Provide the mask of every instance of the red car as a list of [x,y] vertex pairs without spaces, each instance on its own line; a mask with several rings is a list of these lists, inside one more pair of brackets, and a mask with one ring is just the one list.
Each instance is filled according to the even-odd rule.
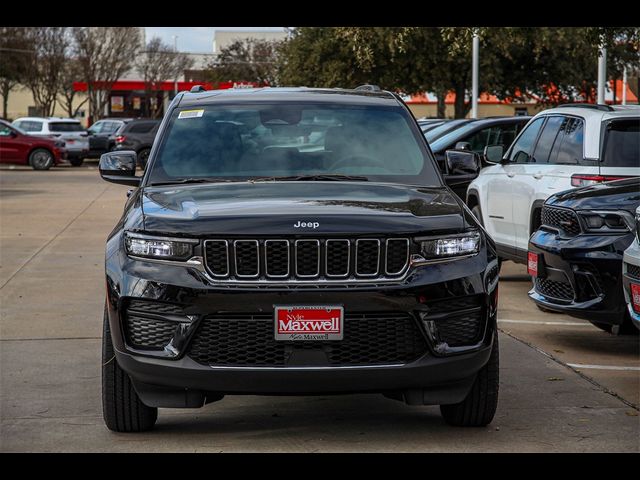
[[30,165],[36,170],[47,170],[53,166],[61,163],[65,153],[64,146],[64,142],[54,139],[29,135],[23,131],[3,120],[0,120],[0,163],[4,163],[26,165]]

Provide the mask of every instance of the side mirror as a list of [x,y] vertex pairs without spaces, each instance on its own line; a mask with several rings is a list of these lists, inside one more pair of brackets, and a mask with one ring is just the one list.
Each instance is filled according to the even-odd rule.
[[454,149],[456,150],[471,151],[471,144],[468,142],[460,141],[458,142],[457,142]]
[[447,150],[445,153],[447,168],[449,175],[477,175],[480,169],[477,155],[473,151]]
[[137,159],[136,151],[124,150],[122,151],[114,151],[103,154],[100,158],[99,165],[99,171],[102,178],[107,181],[120,184],[135,186],[139,186],[140,182],[140,177],[136,177],[135,174]]
[[483,153],[485,161],[492,164],[496,164],[500,163],[504,154],[504,145],[492,145],[484,147],[484,153]]

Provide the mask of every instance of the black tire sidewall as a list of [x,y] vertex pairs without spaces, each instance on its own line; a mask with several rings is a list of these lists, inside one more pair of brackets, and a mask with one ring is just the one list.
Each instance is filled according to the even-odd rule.
[[[35,170],[48,170],[53,166],[54,162],[54,157],[52,153],[48,150],[44,148],[35,148],[29,155],[29,165]],[[43,152],[47,154],[49,158],[49,160],[45,166],[37,166],[34,162],[34,156],[38,153],[40,153]]]

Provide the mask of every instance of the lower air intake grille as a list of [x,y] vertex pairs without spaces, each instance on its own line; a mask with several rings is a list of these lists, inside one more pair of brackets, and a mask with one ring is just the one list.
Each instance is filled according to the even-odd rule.
[[178,324],[175,322],[158,320],[149,318],[145,318],[134,314],[128,313],[126,316],[126,324],[127,343],[135,347],[150,348],[162,348],[168,344],[174,335]]
[[541,278],[536,278],[535,285],[535,290],[542,295],[551,299],[556,299],[566,301],[572,301],[574,298],[574,291],[571,285],[568,283],[552,280]]
[[477,344],[480,340],[483,333],[482,329],[483,325],[482,320],[482,311],[479,310],[465,315],[449,317],[435,322],[436,323],[440,339],[452,347]]
[[640,280],[640,267],[632,264],[626,263],[627,273],[628,276],[632,278]]
[[316,342],[288,342],[275,340],[273,316],[268,314],[221,314],[207,317],[203,320],[194,337],[188,355],[198,363],[217,366],[278,366],[282,367],[300,365],[296,359],[300,352],[314,351],[314,366],[337,366],[391,364],[403,364],[417,359],[427,351],[427,345],[412,316],[404,313],[367,313],[363,314],[345,314],[344,339],[340,341]]

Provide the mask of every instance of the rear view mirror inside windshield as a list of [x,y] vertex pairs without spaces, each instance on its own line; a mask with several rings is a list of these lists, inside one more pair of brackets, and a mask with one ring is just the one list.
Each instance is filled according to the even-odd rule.
[[266,126],[289,125],[296,125],[300,122],[302,114],[302,108],[295,106],[286,106],[282,108],[275,108],[263,110],[260,111],[260,117],[262,124]]

